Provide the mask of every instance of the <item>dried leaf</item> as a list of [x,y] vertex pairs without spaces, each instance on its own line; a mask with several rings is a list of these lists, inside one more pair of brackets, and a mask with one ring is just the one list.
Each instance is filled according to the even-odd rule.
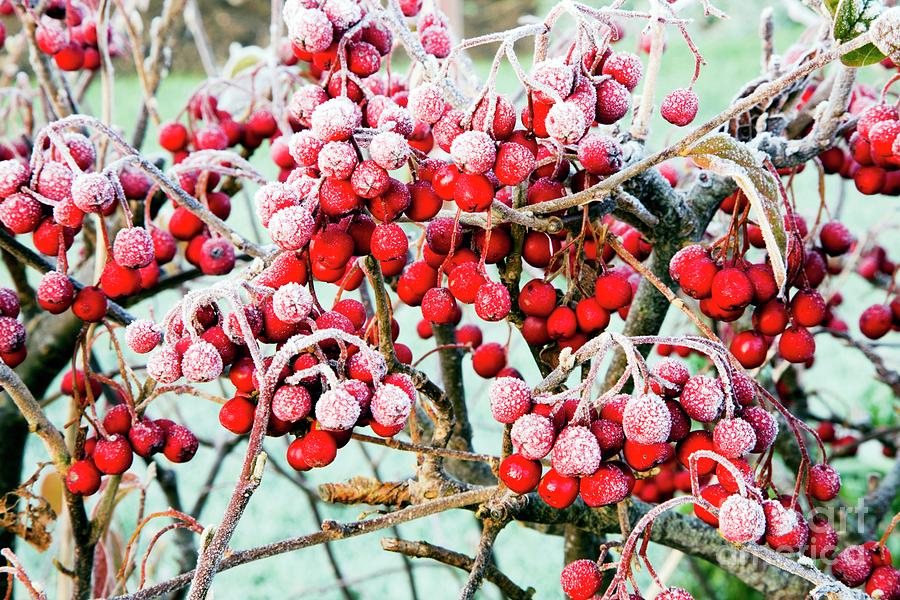
[[48,549],[52,541],[49,531],[50,526],[55,522],[57,515],[46,498],[34,492],[34,486],[38,479],[42,470],[46,463],[42,463],[34,474],[17,488],[5,494],[0,501],[0,526],[10,531],[30,544],[39,551],[43,552]]
[[787,251],[787,240],[780,208],[778,187],[771,174],[766,170],[757,156],[744,144],[724,134],[715,134],[697,143],[686,152],[701,168],[707,169],[719,175],[732,178],[750,201],[755,217],[761,230],[770,259],[776,282],[781,291],[784,287],[787,277],[785,261],[784,257]]

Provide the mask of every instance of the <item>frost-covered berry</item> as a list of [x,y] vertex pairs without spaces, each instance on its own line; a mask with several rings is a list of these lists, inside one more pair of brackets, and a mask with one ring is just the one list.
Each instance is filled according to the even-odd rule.
[[319,153],[326,143],[315,135],[309,130],[303,130],[292,135],[288,142],[288,149],[291,156],[297,165],[309,167],[316,165]]
[[37,289],[37,301],[42,308],[54,314],[58,314],[68,309],[72,304],[75,294],[74,287],[70,279],[65,275],[57,271],[50,271],[42,276]]
[[113,244],[113,256],[116,263],[127,268],[138,269],[147,266],[155,257],[153,241],[147,230],[142,227],[127,227],[118,231]]
[[530,460],[539,460],[545,457],[551,451],[555,437],[555,430],[550,419],[544,416],[534,413],[523,415],[516,420],[511,428],[510,437],[515,451]]
[[82,225],[85,213],[79,209],[71,198],[67,198],[58,202],[53,208],[53,217],[56,222],[64,226],[72,228],[77,228]]
[[164,429],[166,435],[166,439],[163,449],[163,453],[170,462],[177,463],[182,463],[190,461],[195,454],[199,446],[199,440],[187,427],[170,422],[163,424],[167,420],[160,419],[155,422]]
[[322,5],[322,9],[325,13],[333,25],[335,29],[342,30],[348,29],[362,18],[362,10],[359,4],[356,0],[326,0]]
[[580,496],[589,507],[597,507],[615,504],[624,500],[630,496],[634,487],[635,481],[633,473],[628,465],[618,461],[601,462],[598,469],[591,475],[581,479],[579,487]]
[[298,323],[309,317],[313,302],[310,292],[303,286],[298,283],[291,282],[284,285],[277,289],[272,298],[272,307],[276,317],[280,320],[289,323]]
[[643,74],[643,66],[638,56],[630,52],[618,52],[611,55],[604,63],[602,70],[602,74],[609,75],[619,83],[626,87],[630,91],[636,87],[640,80]]
[[602,583],[602,576],[596,562],[586,559],[580,559],[566,565],[563,569],[560,576],[560,583],[563,590],[572,600],[586,600],[593,597],[599,590]]
[[494,174],[503,185],[517,185],[526,179],[534,170],[536,166],[536,159],[531,150],[521,144],[514,142],[505,142],[500,144],[494,166]]
[[561,431],[554,444],[552,452],[552,467],[562,475],[573,477],[587,477],[594,473],[600,465],[601,453],[597,439],[586,426],[569,426]]
[[499,282],[487,281],[478,288],[475,299],[475,306],[476,314],[483,320],[490,322],[500,321],[508,315],[511,309],[511,298],[506,286]]
[[568,65],[558,59],[551,59],[539,63],[535,68],[532,77],[535,83],[539,84],[538,90],[534,94],[536,99],[542,102],[549,103],[558,99],[540,90],[540,86],[545,86],[558,94],[559,98],[564,99],[571,93],[574,82],[575,71],[572,65]]
[[410,147],[406,139],[401,135],[392,131],[385,131],[375,135],[372,139],[369,151],[372,161],[384,169],[389,171],[401,168],[406,162],[410,154]]
[[15,318],[19,316],[21,306],[18,294],[10,288],[0,288],[0,315]]
[[24,193],[14,193],[0,203],[0,223],[16,234],[22,234],[34,231],[40,224],[43,217],[43,210],[40,202]]
[[651,372],[657,379],[652,380],[651,385],[653,391],[666,397],[676,397],[680,395],[684,386],[690,377],[690,373],[685,365],[682,361],[675,359],[668,358],[662,360],[655,365]]
[[149,376],[156,381],[163,384],[167,384],[175,382],[182,376],[181,365],[181,358],[176,350],[170,346],[164,346],[155,350],[149,357],[147,363],[147,371]]
[[109,208],[115,200],[115,193],[113,185],[108,178],[99,173],[83,173],[76,176],[71,186],[71,196],[76,206],[85,213],[98,213]]
[[326,142],[331,141],[344,141],[348,139],[356,128],[360,126],[362,119],[362,114],[359,106],[346,97],[340,96],[329,100],[317,107],[314,111],[311,118],[311,131],[319,139]]
[[385,384],[378,388],[373,395],[370,406],[373,419],[379,424],[385,427],[395,427],[403,425],[409,417],[413,404],[408,393],[400,387],[392,384]]
[[317,161],[318,168],[321,174],[328,177],[334,177],[338,179],[349,179],[358,162],[357,156],[353,146],[346,142],[328,142],[322,148],[319,153]]
[[25,342],[26,336],[26,331],[23,325],[14,318],[6,316],[0,316],[0,353],[11,353],[21,349]]
[[665,442],[669,437],[672,423],[670,411],[660,397],[653,394],[644,394],[631,398],[625,406],[622,423],[623,430],[627,439],[638,443],[647,445]]
[[420,41],[425,51],[429,54],[439,58],[445,58],[450,55],[451,47],[451,43],[449,35],[445,27],[438,25],[431,25],[419,31]]
[[874,566],[871,552],[862,545],[853,545],[844,549],[836,556],[832,565],[832,572],[837,579],[849,587],[857,587],[866,581],[872,573]]
[[25,184],[29,176],[29,169],[27,164],[21,160],[8,160],[0,161],[0,198],[5,198],[17,192],[22,185]]
[[145,354],[152,351],[162,340],[162,331],[160,327],[152,321],[144,319],[137,319],[129,324],[125,330],[125,337],[126,343],[131,350],[139,354]]
[[719,532],[725,539],[734,543],[745,543],[758,540],[765,532],[766,520],[762,505],[755,500],[737,494],[733,494],[724,500],[719,510]]
[[579,161],[589,173],[601,176],[607,176],[619,171],[622,166],[622,151],[620,146],[612,137],[598,134],[589,134],[579,141],[577,153]]
[[281,209],[300,204],[301,198],[294,189],[284,184],[276,182],[271,182],[259,188],[254,195],[254,202],[256,207],[256,211],[261,223],[264,227],[268,227],[271,217]]
[[809,477],[807,485],[809,493],[817,500],[824,502],[830,501],[836,497],[840,490],[841,486],[841,478],[839,473],[834,468],[827,464],[822,463],[812,466],[809,471]]
[[320,86],[312,84],[307,84],[295,91],[292,95],[288,105],[288,109],[290,116],[297,120],[302,126],[309,126],[311,117],[315,109],[320,105],[328,100],[328,96],[324,89]]
[[284,17],[291,43],[296,47],[311,53],[323,52],[331,45],[334,34],[332,23],[323,11],[313,8],[298,8],[288,13],[286,4]]
[[300,385],[282,385],[273,393],[271,407],[273,415],[282,421],[295,422],[304,418],[309,414],[312,407],[312,402],[311,397],[307,389]]
[[698,105],[699,101],[695,92],[691,89],[683,88],[679,88],[674,90],[665,96],[660,105],[660,114],[667,121],[677,126],[683,127],[691,123],[694,119],[698,111]]
[[752,450],[756,444],[756,436],[753,427],[746,421],[740,418],[722,419],[714,429],[713,438],[716,449],[719,453],[728,458],[740,458]]
[[723,405],[724,399],[724,394],[719,380],[703,375],[694,375],[685,384],[680,398],[680,402],[685,411],[691,418],[704,423],[713,421],[718,415]]
[[408,109],[401,107],[392,101],[383,107],[378,117],[377,122],[378,128],[395,132],[406,138],[411,135],[415,127],[415,123]]
[[545,125],[548,136],[562,144],[574,144],[582,138],[587,125],[585,121],[583,112],[579,106],[570,102],[558,102],[552,106],[546,116]]
[[753,428],[756,439],[756,443],[750,452],[757,453],[762,453],[769,449],[777,436],[779,429],[778,423],[773,416],[764,409],[757,406],[750,406],[743,410],[742,417]]
[[236,260],[234,247],[228,240],[223,237],[216,236],[206,239],[203,243],[200,249],[200,256],[199,265],[202,272],[208,275],[221,275],[229,273],[234,266]]
[[347,362],[348,373],[353,379],[370,384],[377,380],[379,380],[386,374],[386,366],[384,361],[378,355],[371,353],[356,353]]
[[434,124],[440,119],[444,112],[446,105],[443,95],[440,89],[436,84],[424,83],[411,90],[409,94],[407,107],[414,117],[419,120],[429,124]]
[[65,133],[64,141],[76,164],[83,170],[87,170],[92,167],[96,159],[96,151],[90,140],[84,134],[73,132]]
[[499,377],[492,384],[488,392],[492,416],[499,422],[508,424],[514,422],[529,410],[531,403],[531,391],[527,384],[520,379],[512,377]]
[[351,429],[355,424],[360,415],[361,410],[359,402],[351,393],[339,388],[325,391],[317,401],[315,411],[316,419],[323,429],[335,431],[345,431]]
[[297,205],[281,209],[273,215],[269,222],[269,231],[274,242],[280,247],[286,250],[298,250],[303,248],[310,240],[314,226],[314,221],[308,209],[304,206]]
[[460,134],[453,139],[450,150],[451,156],[456,164],[462,171],[470,173],[485,173],[494,165],[496,154],[495,141],[487,134],[480,131],[467,131]]
[[383,167],[371,160],[366,160],[359,164],[351,176],[350,180],[353,191],[360,197],[368,199],[373,199],[388,191],[391,185],[391,179],[387,172]]
[[372,389],[366,383],[353,379],[348,379],[340,384],[340,388],[353,396],[360,405],[361,410],[367,410],[370,406],[372,395]]
[[51,200],[59,201],[72,196],[72,185],[73,175],[70,169],[64,165],[58,162],[48,162],[43,165],[38,175],[37,184],[37,192]]
[[611,78],[599,84],[597,88],[597,98],[596,115],[598,124],[610,125],[623,118],[631,107],[631,95],[626,87]]
[[223,363],[221,355],[214,345],[204,340],[198,339],[193,342],[184,353],[181,363],[181,372],[188,381],[199,382],[211,381],[221,375],[223,368]]
[[784,506],[780,501],[772,499],[763,501],[763,507],[767,525],[766,535],[778,536],[782,536],[787,534],[797,526],[798,520],[798,516],[796,511]]

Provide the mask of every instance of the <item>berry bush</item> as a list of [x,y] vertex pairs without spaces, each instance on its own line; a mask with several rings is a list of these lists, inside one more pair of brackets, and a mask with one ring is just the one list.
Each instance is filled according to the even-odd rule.
[[[411,558],[429,559],[461,571],[460,590],[437,595],[470,599],[491,585],[508,598],[532,598],[536,582],[510,577],[496,558],[512,523],[566,539],[553,590],[575,600],[727,598],[721,573],[771,598],[900,598],[900,572],[891,561],[894,499],[900,489],[900,460],[886,476],[858,485],[861,465],[843,462],[864,444],[897,455],[898,337],[896,209],[860,230],[847,181],[862,195],[900,196],[900,10],[873,2],[809,2],[798,42],[778,54],[770,10],[761,13],[762,70],[729,105],[708,107],[696,84],[707,64],[696,20],[728,16],[707,1],[592,4],[563,0],[507,31],[460,39],[432,0],[273,0],[268,49],[235,48],[226,69],[209,75],[186,98],[161,94],[173,37],[184,20],[208,61],[201,21],[184,0],[167,0],[151,22],[125,2],[0,0],[4,70],[0,76],[0,246],[9,277],[0,292],[0,381],[9,398],[0,417],[3,442],[2,570],[7,593],[83,598],[231,597],[216,574],[274,556],[301,562],[308,547],[325,545],[340,595],[352,599],[353,576],[329,549],[337,540],[393,530],[380,547],[403,555],[413,598],[417,593]],[[811,368],[858,355],[871,365],[857,389],[884,400],[863,420],[851,421],[827,402]],[[481,536],[470,548],[401,539],[396,526],[452,512],[474,514]],[[284,533],[274,542],[246,533],[259,502],[297,518],[311,512],[319,530]],[[134,72],[141,93],[133,124],[113,121],[117,73]],[[13,551],[20,539],[53,557],[57,572],[36,571]],[[310,506],[260,495],[275,477],[296,484]],[[476,82],[468,54],[475,47],[497,48],[485,78]],[[324,504],[376,507],[355,520],[322,519]],[[379,446],[403,473],[388,477],[369,452]],[[663,90],[662,69],[684,70],[680,86]],[[25,439],[41,445],[37,464],[22,464]],[[693,579],[672,577],[682,559],[700,572]],[[688,61],[669,61],[668,44],[686,46]],[[253,546],[235,546],[239,526]]]

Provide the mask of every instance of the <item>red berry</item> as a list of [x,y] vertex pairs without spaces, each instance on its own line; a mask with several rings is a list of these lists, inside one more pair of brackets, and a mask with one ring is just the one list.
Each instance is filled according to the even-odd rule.
[[106,294],[99,288],[92,286],[88,286],[78,291],[72,303],[72,312],[79,318],[87,322],[98,322],[106,315],[108,301]]
[[166,437],[166,433],[157,423],[146,418],[143,418],[131,426],[128,435],[129,441],[135,453],[144,458],[146,458],[160,451],[164,448]]
[[736,334],[731,343],[729,349],[745,369],[753,369],[762,365],[765,361],[768,350],[768,343],[764,336],[753,330],[748,330]]
[[542,499],[550,506],[559,509],[564,509],[574,503],[578,496],[579,492],[579,479],[575,477],[569,477],[561,475],[554,469],[550,468],[541,480],[538,488],[538,492]]
[[[720,508],[725,499],[731,495],[721,484],[711,484],[701,489],[700,496],[715,507]],[[719,522],[718,518],[704,508],[697,504],[694,504],[694,514],[703,521],[714,527],[719,527]]]
[[742,270],[735,268],[726,268],[721,270],[713,277],[711,289],[712,299],[718,306],[727,311],[744,309],[753,299],[754,291],[752,282]]
[[660,114],[666,121],[680,127],[684,127],[692,122],[696,116],[698,109],[699,100],[696,94],[692,89],[686,88],[679,88],[674,90],[665,96],[660,105]]
[[538,485],[541,475],[541,466],[540,462],[527,459],[518,454],[512,454],[501,462],[499,469],[499,478],[509,489],[518,494],[525,494],[534,490]]
[[560,581],[563,591],[573,600],[587,600],[593,597],[599,590],[602,583],[602,575],[595,561],[580,559],[566,565],[561,572]]
[[856,587],[862,585],[869,577],[873,573],[874,566],[870,552],[862,545],[848,546],[836,556],[832,565],[832,573],[841,582],[850,587]]
[[621,502],[630,496],[635,485],[635,479],[630,468],[623,463],[617,461],[603,462],[593,474],[580,480],[580,495],[587,506],[592,507],[607,506]]
[[754,499],[737,494],[733,494],[724,500],[719,510],[719,532],[725,539],[734,543],[745,543],[758,540],[764,534],[766,526],[765,515],[761,504]]
[[456,178],[453,196],[454,202],[465,212],[480,212],[488,209],[493,201],[494,197],[494,186],[484,174],[462,173]]
[[506,351],[503,346],[497,343],[487,343],[480,346],[475,350],[472,357],[473,367],[477,374],[484,378],[490,378],[496,376],[506,365]]
[[99,489],[101,482],[101,474],[91,459],[79,460],[72,464],[66,476],[66,486],[70,493],[82,496],[88,496],[96,493]]
[[879,339],[888,333],[893,328],[893,312],[889,306],[882,304],[876,304],[865,309],[860,316],[859,321],[859,327],[861,332],[867,337],[871,339]]
[[631,285],[625,277],[615,272],[606,272],[598,277],[595,284],[595,298],[602,308],[610,311],[614,311],[630,304],[633,296]]
[[781,357],[789,362],[796,363],[804,363],[814,357],[816,347],[815,340],[812,334],[804,327],[792,325],[783,332],[780,338],[778,347]]
[[174,423],[164,428],[160,420],[156,422],[165,432],[165,442],[162,450],[167,459],[174,463],[181,463],[190,461],[195,454],[199,446],[199,441],[195,435],[186,427]]
[[95,465],[99,471],[105,474],[118,475],[123,473],[131,466],[133,459],[133,454],[132,449],[127,439],[122,434],[113,434],[107,438],[98,440],[92,455],[93,460]]
[[823,463],[812,466],[809,470],[807,488],[812,497],[819,501],[826,502],[835,498],[840,490],[841,486],[841,478],[838,472],[834,468],[829,465]]

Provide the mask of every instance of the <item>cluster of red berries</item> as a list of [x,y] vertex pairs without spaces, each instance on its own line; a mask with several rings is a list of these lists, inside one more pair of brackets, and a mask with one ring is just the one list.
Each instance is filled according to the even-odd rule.
[[895,295],[889,302],[881,304],[874,304],[865,309],[860,316],[859,321],[859,329],[865,336],[871,339],[878,339],[884,336],[891,331],[900,331],[900,295]]
[[[174,257],[175,244],[169,235],[154,227],[150,229],[132,225],[127,204],[128,200],[144,200],[151,188],[150,180],[142,171],[126,166],[117,172],[103,173],[94,171],[96,152],[92,142],[82,134],[69,132],[63,136],[64,147],[49,146],[43,149],[36,148],[30,164],[20,155],[0,162],[0,222],[13,235],[31,234],[32,245],[42,254],[57,258],[57,270],[46,273],[38,284],[37,299],[40,306],[51,313],[58,314],[70,309],[81,319],[92,322],[98,321],[105,315],[109,298],[126,297],[155,286],[160,276],[160,265]],[[106,231],[106,222],[102,221],[104,239],[108,246],[108,258],[97,284],[77,290],[72,280],[66,276],[67,255],[87,214],[112,215],[119,206],[125,206],[126,224],[113,235]]]
[[98,31],[99,16],[97,7],[90,3],[74,2],[63,0],[53,0],[48,2],[39,19],[35,33],[35,39],[38,49],[45,54],[52,57],[59,68],[64,71],[94,70],[99,67],[102,59],[99,48],[98,36],[106,34],[110,57],[122,55],[122,46],[113,34],[113,29],[108,29],[105,33]]
[[[217,96],[208,92],[202,91],[193,95],[187,105],[186,112],[189,122],[188,127],[177,121],[168,122],[160,126],[158,134],[158,141],[161,147],[172,153],[174,163],[178,164],[188,157],[192,151],[207,150],[223,150],[240,145],[251,152],[261,146],[264,140],[272,138],[280,134],[275,116],[269,108],[257,108],[249,113],[243,121],[236,120],[230,112],[219,107]],[[210,209],[215,211],[211,201]]]
[[[700,312],[717,321],[730,322],[738,320],[749,306],[753,305],[752,328],[735,333],[730,342],[730,350],[745,368],[757,368],[766,361],[771,344],[778,335],[778,356],[792,363],[807,363],[815,356],[815,339],[809,328],[820,326],[843,330],[846,326],[831,311],[841,301],[837,295],[826,300],[817,289],[829,274],[839,272],[843,266],[836,260],[849,252],[855,243],[854,237],[841,222],[831,221],[821,226],[818,237],[820,244],[804,248],[793,247],[788,256],[788,289],[794,289],[789,298],[781,298],[772,267],[768,262],[753,263],[744,258],[727,258],[716,249],[694,244],[681,249],[670,262],[670,274],[686,295],[699,300]],[[797,214],[786,220],[788,231],[803,240],[808,236],[806,221]],[[746,229],[750,245],[761,248],[766,246],[758,227],[752,225]],[[735,200],[732,196],[729,211],[733,209]]]
[[[90,496],[100,490],[103,475],[122,475],[131,467],[134,455],[147,459],[161,452],[171,463],[182,463],[190,461],[198,450],[199,442],[191,430],[168,419],[152,419],[137,415],[131,406],[123,402],[110,408],[96,429],[95,435],[84,440],[78,453],[79,458],[71,464],[65,478],[66,487],[73,495]],[[100,382],[91,376],[86,377],[82,371],[68,371],[64,376],[60,389],[66,395],[78,397],[83,406],[87,404],[89,395],[96,399],[100,396],[102,390]]]
[[883,542],[870,540],[862,544],[848,546],[835,556],[831,567],[832,573],[837,579],[849,587],[864,587],[866,593],[873,598],[877,598],[881,600],[900,600],[900,571],[894,567],[891,553]]
[[826,173],[838,173],[843,178],[852,179],[860,192],[867,195],[882,194],[895,196],[900,194],[900,142],[896,141],[900,132],[900,113],[895,105],[886,103],[869,85],[857,84],[852,95],[849,112],[858,117],[855,129],[847,133],[847,149],[837,146],[821,153],[820,158]]
[[16,319],[20,312],[20,299],[14,290],[7,288],[0,288],[0,358],[4,364],[12,368],[16,367],[24,361],[27,356],[26,339],[27,335],[24,325]]
[[[370,426],[377,435],[390,438],[404,427],[416,400],[416,390],[409,375],[387,372],[383,358],[368,345],[377,342],[377,331],[360,302],[350,299],[338,300],[330,311],[323,310],[300,281],[302,274],[296,254],[287,252],[252,282],[263,290],[237,312],[225,314],[212,302],[195,306],[190,326],[184,324],[181,304],[168,313],[161,325],[145,320],[132,322],[126,330],[126,342],[132,351],[148,354],[147,373],[159,383],[172,384],[183,377],[190,382],[209,382],[223,375],[226,370],[238,393],[221,407],[219,417],[222,426],[239,436],[251,432],[261,392],[271,399],[267,435],[278,437],[291,432],[298,436],[290,446],[286,457],[291,466],[299,470],[325,466],[335,459],[337,449],[347,443],[354,427]],[[275,354],[262,359],[265,372],[259,374],[249,346],[257,347],[257,343],[278,344],[281,352],[293,342],[296,349],[288,358]],[[398,343],[394,346],[399,360],[407,364],[413,359],[408,347]],[[275,374],[275,360],[283,360],[283,367]],[[399,333],[399,325],[394,321],[393,334]]]

